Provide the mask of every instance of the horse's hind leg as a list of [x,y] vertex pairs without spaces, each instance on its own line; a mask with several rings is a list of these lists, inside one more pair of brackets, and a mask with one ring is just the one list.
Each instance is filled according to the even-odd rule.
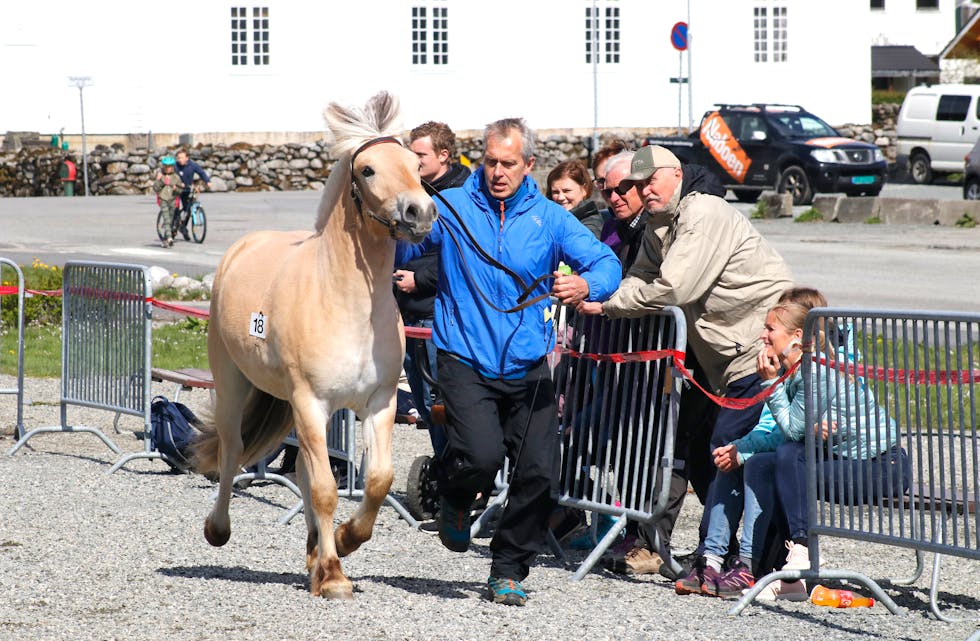
[[343,573],[334,540],[333,519],[337,504],[337,486],[330,467],[326,436],[328,409],[314,398],[300,398],[296,394],[292,401],[300,450],[298,459],[308,533],[307,546],[307,568],[309,572],[311,594],[329,598],[348,599],[353,597],[353,585]]
[[[393,392],[389,398],[379,392],[369,402],[362,424],[365,451],[364,482],[364,497],[351,519],[339,526],[336,533],[336,547],[342,556],[351,553],[371,537],[378,512],[390,489],[394,475],[392,463],[391,438],[396,408],[396,400]],[[379,409],[375,406],[379,404],[383,406]]]
[[243,449],[241,430],[244,406],[252,385],[244,375],[228,359],[219,364],[212,351],[210,355],[215,384],[214,423],[219,438],[218,459],[219,486],[217,498],[205,522],[204,533],[206,539],[212,546],[222,546],[228,541],[231,532],[229,510],[233,479],[239,470]]

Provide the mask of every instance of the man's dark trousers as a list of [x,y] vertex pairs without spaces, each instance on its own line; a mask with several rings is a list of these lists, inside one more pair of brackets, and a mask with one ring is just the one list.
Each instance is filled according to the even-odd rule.
[[543,358],[522,377],[515,379],[497,379],[486,377],[448,353],[440,350],[436,358],[440,384],[446,405],[448,446],[442,459],[440,491],[450,504],[459,509],[467,509],[477,493],[489,486],[507,456],[511,463],[507,504],[490,545],[493,556],[491,576],[522,580],[528,575],[530,564],[546,543],[547,520],[555,504],[560,469],[558,427],[554,387],[549,368]]

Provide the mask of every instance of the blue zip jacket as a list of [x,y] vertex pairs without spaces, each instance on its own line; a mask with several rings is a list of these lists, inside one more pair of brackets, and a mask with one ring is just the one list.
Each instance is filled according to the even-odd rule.
[[758,423],[751,431],[744,436],[731,442],[736,446],[739,463],[744,465],[746,461],[755,453],[772,452],[776,450],[779,445],[783,443],[785,439],[782,431],[777,428],[777,424],[767,404],[763,409]]
[[[523,288],[508,274],[488,262],[478,252],[461,227],[459,218],[435,197],[440,214],[429,236],[417,245],[398,242],[395,265],[436,249],[439,257],[439,277],[434,309],[433,341],[438,348],[452,353],[486,377],[511,379],[518,378],[554,348],[554,334],[550,314],[551,301],[546,298],[525,309],[509,314],[492,309],[479,294],[476,287],[501,311],[516,306]],[[588,301],[604,301],[618,288],[622,269],[618,258],[570,213],[541,194],[534,180],[527,176],[515,194],[503,202],[489,196],[482,169],[477,171],[461,187],[440,192],[462,218],[476,240],[486,253],[518,274],[527,285],[543,274],[551,274],[562,260],[589,283]],[[536,285],[527,299],[549,292],[554,280],[549,278]],[[504,212],[503,226],[500,220],[501,205]]]

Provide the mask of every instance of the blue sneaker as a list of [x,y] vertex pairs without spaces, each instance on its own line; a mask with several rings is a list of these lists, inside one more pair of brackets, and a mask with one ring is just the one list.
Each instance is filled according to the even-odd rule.
[[488,598],[495,603],[500,603],[505,605],[524,606],[527,600],[527,595],[520,581],[504,578],[500,578],[492,576],[488,578]]
[[455,552],[467,552],[471,538],[471,529],[470,512],[468,508],[460,510],[454,507],[443,497],[440,503],[440,508],[438,516],[438,523],[439,539],[446,548]]
[[[597,542],[603,538],[612,528],[616,524],[616,519],[609,515],[602,514],[592,518],[599,518],[598,529],[595,541],[592,537],[591,527],[587,528],[577,536],[571,539],[568,544],[568,548],[576,550],[590,550],[594,548]],[[619,539],[622,540],[625,534],[625,529],[620,531]]]

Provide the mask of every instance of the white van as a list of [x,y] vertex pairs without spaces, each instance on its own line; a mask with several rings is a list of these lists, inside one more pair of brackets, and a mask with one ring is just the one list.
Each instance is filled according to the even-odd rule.
[[898,165],[900,170],[906,166],[913,181],[920,184],[930,183],[935,174],[962,172],[966,155],[980,136],[980,85],[942,84],[914,87],[907,94],[900,110],[896,125],[898,141]]

